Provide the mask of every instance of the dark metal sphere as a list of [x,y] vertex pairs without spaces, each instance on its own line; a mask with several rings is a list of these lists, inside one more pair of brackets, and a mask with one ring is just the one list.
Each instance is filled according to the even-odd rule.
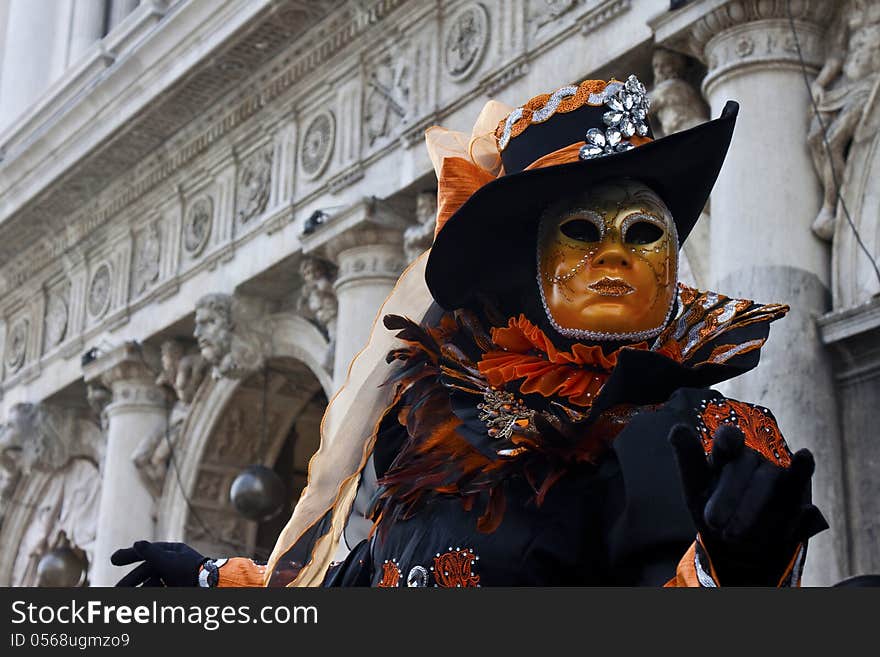
[[250,465],[235,478],[230,489],[230,499],[237,511],[250,520],[263,521],[270,519],[280,512],[285,502],[286,490],[283,482],[276,472],[264,465]]
[[84,556],[70,547],[62,546],[51,549],[42,556],[37,566],[37,585],[43,587],[77,587],[82,585],[85,580],[88,566]]

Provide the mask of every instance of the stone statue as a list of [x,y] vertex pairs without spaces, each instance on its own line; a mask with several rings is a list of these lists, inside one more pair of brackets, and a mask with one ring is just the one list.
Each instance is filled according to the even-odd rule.
[[264,310],[256,300],[250,300],[221,293],[212,293],[204,296],[197,301],[196,308],[194,336],[197,340],[202,357],[212,366],[212,374],[214,378],[226,377],[240,379],[262,368],[271,343],[271,329],[267,326]]
[[309,318],[314,320],[325,333],[329,341],[328,352],[325,358],[324,367],[332,368],[333,356],[335,349],[335,342],[338,305],[333,283],[333,275],[329,264],[319,258],[311,257],[305,257],[302,261],[300,267],[300,273],[303,279],[303,283],[297,303],[297,311]]
[[20,403],[11,408],[6,423],[0,427],[0,451],[4,470],[23,483],[26,478],[42,476],[39,488],[30,498],[38,501],[30,516],[20,542],[13,570],[12,585],[17,586],[35,585],[37,581],[36,567],[42,555],[56,543],[61,532],[90,556],[94,541],[101,482],[99,468],[103,453],[103,437],[94,422],[81,416],[80,411],[43,404]]
[[408,263],[413,261],[432,245],[434,237],[437,207],[437,200],[436,191],[423,191],[418,194],[416,201],[416,224],[405,229],[403,236],[403,242],[404,252]]
[[650,105],[649,116],[657,119],[665,135],[673,134],[709,120],[708,108],[700,93],[686,78],[689,65],[687,57],[679,53],[663,48],[656,48],[653,55],[654,87],[650,94]]
[[[658,46],[654,51],[652,61],[654,77],[654,87],[650,93],[650,104],[649,115],[661,129],[664,136],[691,128],[710,119],[709,110],[700,92],[688,79],[689,62],[687,56]],[[701,288],[708,285],[709,269],[708,257],[709,249],[709,219],[707,206],[681,251],[679,278],[684,283]]]
[[174,403],[169,414],[167,432],[165,427],[145,437],[134,451],[132,458],[144,483],[157,499],[161,494],[173,450],[178,447],[184,422],[189,412],[190,405],[207,371],[208,365],[199,353],[187,354],[185,345],[179,340],[167,340],[161,346],[161,356],[162,370],[156,380],[156,384],[173,390]]
[[851,143],[873,136],[874,130],[864,127],[874,109],[880,85],[880,4],[873,0],[849,0],[841,9],[830,31],[826,62],[813,83],[811,89],[819,114],[813,117],[808,135],[808,143],[813,161],[824,190],[823,204],[812,226],[813,232],[822,239],[830,240],[833,235],[838,201],[838,185],[842,185],[851,177],[846,165]]

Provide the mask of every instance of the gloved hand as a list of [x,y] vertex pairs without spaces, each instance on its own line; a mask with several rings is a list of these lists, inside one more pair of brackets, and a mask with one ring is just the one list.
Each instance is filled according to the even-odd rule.
[[199,567],[209,558],[202,555],[192,548],[183,543],[138,541],[130,548],[119,549],[111,555],[111,564],[118,566],[128,565],[140,561],[144,561],[116,583],[117,587],[152,586],[198,586]]
[[715,432],[711,455],[707,459],[700,439],[691,427],[677,424],[670,433],[670,441],[675,451],[686,500],[695,524],[722,585],[752,585],[775,586],[783,574],[798,544],[828,527],[819,509],[811,503],[811,479],[815,466],[812,454],[806,448],[795,452],[788,468],[779,467],[745,445],[745,438],[739,429],[731,425],[723,425]]

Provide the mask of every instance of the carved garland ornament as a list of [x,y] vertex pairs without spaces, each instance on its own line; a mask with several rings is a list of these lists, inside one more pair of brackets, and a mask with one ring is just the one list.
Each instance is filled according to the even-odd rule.
[[139,295],[148,289],[159,277],[161,250],[161,244],[159,230],[156,223],[152,223],[136,235],[132,279],[132,290],[133,296]]
[[250,155],[242,164],[239,175],[237,189],[237,217],[241,224],[246,223],[263,212],[267,206],[271,187],[272,148],[263,148]]
[[62,342],[67,332],[68,322],[68,309],[69,287],[65,286],[50,293],[47,300],[45,319],[45,334],[46,348],[50,349]]

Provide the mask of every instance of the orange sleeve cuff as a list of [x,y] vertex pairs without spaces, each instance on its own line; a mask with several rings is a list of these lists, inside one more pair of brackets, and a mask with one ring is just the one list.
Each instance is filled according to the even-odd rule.
[[262,587],[267,566],[253,562],[250,558],[234,557],[224,560],[220,560],[216,562],[218,568],[217,572],[218,576],[216,587],[220,588],[243,587]]
[[[703,557],[702,564],[698,556],[699,536],[691,545],[678,564],[675,575],[663,587],[701,587],[712,588],[721,586],[718,576],[707,552],[700,542],[700,550]],[[802,543],[798,545],[784,572],[777,583],[777,588],[784,587],[800,587],[806,546]]]

